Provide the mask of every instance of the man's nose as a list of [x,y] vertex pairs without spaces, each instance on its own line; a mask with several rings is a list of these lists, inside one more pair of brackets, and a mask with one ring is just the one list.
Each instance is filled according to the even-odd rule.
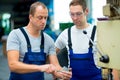
[[72,18],[75,20],[78,18],[77,14],[76,16],[75,14]]
[[46,18],[42,18],[42,23],[46,23],[47,19],[46,21]]

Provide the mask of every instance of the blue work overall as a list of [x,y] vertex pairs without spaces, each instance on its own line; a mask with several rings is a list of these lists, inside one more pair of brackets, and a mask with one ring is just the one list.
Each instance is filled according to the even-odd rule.
[[[72,69],[72,76],[71,80],[102,80],[102,78],[101,69],[98,69],[95,64],[94,61],[92,50],[92,48],[93,44],[89,41],[89,48],[88,53],[82,54],[84,53],[80,54],[82,53],[74,53],[72,49],[71,36],[70,30],[71,30],[69,27],[68,32],[68,41],[69,51],[70,55],[69,53],[70,61],[70,66]],[[91,36],[91,39],[94,40],[95,30],[96,30],[96,26],[94,26]]]
[[[27,46],[28,52],[26,52],[24,57],[23,62],[27,64],[33,64],[40,65],[45,64],[46,58],[46,53],[44,53],[44,39],[43,32],[41,32],[41,39],[42,37],[41,41],[41,45],[40,46],[41,52],[32,52],[31,49],[30,41],[26,33],[23,28],[20,28],[20,29],[24,35],[26,39],[27,43]],[[34,72],[21,74],[19,73],[11,72],[10,79],[8,80],[44,80],[44,73],[42,72]]]

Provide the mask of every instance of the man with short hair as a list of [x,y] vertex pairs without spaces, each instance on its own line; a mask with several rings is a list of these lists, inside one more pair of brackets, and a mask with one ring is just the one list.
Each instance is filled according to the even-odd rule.
[[[65,78],[63,79],[69,80],[71,77],[71,72],[63,71],[59,71],[63,68],[59,65],[56,55],[55,48],[53,39],[42,31],[45,27],[48,15],[48,10],[46,6],[43,3],[39,2],[35,2],[30,6],[29,17],[29,22],[27,26],[12,30],[9,35],[7,41],[7,51],[8,63],[11,71],[10,78],[9,80],[45,80],[44,77],[44,72],[51,74],[52,74],[56,77],[61,78]],[[49,63],[47,64],[46,62],[48,59]]]
[[70,13],[71,18],[74,24],[75,25],[71,27],[64,30],[58,37],[55,43],[56,47],[56,51],[57,53],[62,49],[65,47],[67,48],[69,57],[69,65],[68,67],[72,68],[72,76],[71,80],[102,80],[101,68],[100,70],[100,68],[96,66],[95,59],[96,54],[94,49],[92,48],[94,47],[92,43],[91,45],[90,39],[88,37],[89,35],[94,42],[96,39],[96,37],[94,41],[96,26],[93,25],[87,22],[87,18],[88,12],[89,12],[87,7],[86,2],[85,0],[72,0],[69,5]]

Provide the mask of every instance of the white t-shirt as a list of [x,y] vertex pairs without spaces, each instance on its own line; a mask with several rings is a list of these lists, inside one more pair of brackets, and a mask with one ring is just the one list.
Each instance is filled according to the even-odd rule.
[[[89,39],[91,36],[93,28],[94,25],[90,24],[89,25],[87,28],[83,29],[77,29],[75,25],[71,27],[71,39],[73,52],[77,54],[79,53],[84,54],[84,53],[88,53],[89,44],[89,40],[91,39]],[[62,32],[61,33],[57,39],[56,38],[55,46],[60,49],[63,49],[64,47],[68,48],[66,49],[69,50],[69,49],[68,46],[68,28],[66,29]],[[96,50],[94,45],[93,48],[93,53],[96,53]],[[96,61],[97,57],[96,59],[96,54],[94,54],[94,60]],[[96,33],[95,35],[94,42],[96,42]],[[83,33],[84,30],[88,33],[86,34]],[[69,51],[68,51],[68,53],[69,55]],[[96,62],[94,63],[96,64]]]
[[[75,53],[84,53],[88,52],[89,44],[89,38],[87,37],[91,37],[92,29],[93,29],[93,25],[90,25],[90,26],[84,29],[80,29],[78,29],[74,26],[71,27],[71,39],[73,51]],[[65,29],[59,36],[56,41],[55,44],[56,47],[60,49],[64,48],[66,46],[68,49],[68,29]],[[83,30],[84,30],[87,32],[86,36],[83,32]]]

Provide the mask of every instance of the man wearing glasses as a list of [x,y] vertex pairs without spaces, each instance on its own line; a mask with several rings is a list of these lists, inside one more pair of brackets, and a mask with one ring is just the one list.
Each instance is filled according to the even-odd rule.
[[75,25],[70,28],[66,29],[60,34],[55,43],[56,47],[56,51],[57,53],[62,49],[65,47],[67,48],[68,52],[69,63],[68,67],[72,68],[72,76],[71,80],[102,80],[101,68],[97,67],[95,61],[96,57],[95,57],[96,55],[93,44],[90,42],[90,38],[88,38],[89,35],[94,42],[96,39],[95,34],[96,26],[93,25],[88,23],[87,20],[86,16],[88,15],[88,9],[85,0],[72,0],[70,4],[69,3],[70,15],[73,21],[74,24]]

